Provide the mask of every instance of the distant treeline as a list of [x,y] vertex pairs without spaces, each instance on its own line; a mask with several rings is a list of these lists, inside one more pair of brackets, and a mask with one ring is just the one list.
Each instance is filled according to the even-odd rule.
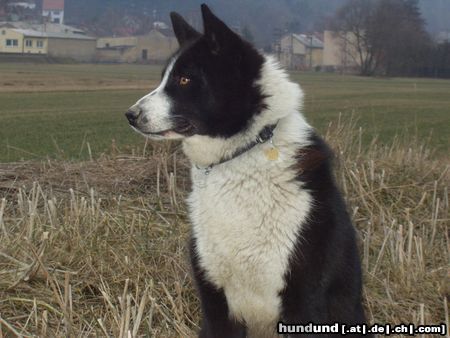
[[428,50],[428,55],[420,62],[409,72],[404,75],[415,76],[437,77],[439,78],[450,78],[450,41],[446,41],[441,43],[434,45]]
[[450,41],[435,42],[425,28],[425,21],[422,16],[419,7],[418,0],[348,0],[346,4],[338,10],[331,26],[351,48],[345,50],[349,55],[360,67],[360,74],[368,76],[373,75],[398,76],[420,76],[450,78]]

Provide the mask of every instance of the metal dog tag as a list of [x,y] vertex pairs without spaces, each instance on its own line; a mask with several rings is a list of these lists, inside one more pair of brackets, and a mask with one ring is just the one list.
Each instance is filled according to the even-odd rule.
[[273,147],[267,149],[266,150],[265,148],[264,153],[266,157],[269,161],[276,161],[279,157],[279,152],[277,148]]

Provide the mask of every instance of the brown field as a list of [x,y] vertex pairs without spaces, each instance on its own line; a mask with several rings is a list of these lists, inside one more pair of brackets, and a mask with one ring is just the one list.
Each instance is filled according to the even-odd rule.
[[[193,337],[198,329],[199,305],[193,289],[187,262],[185,241],[189,233],[184,200],[189,189],[188,165],[176,144],[157,145],[149,144],[145,147],[122,155],[116,153],[86,162],[67,162],[53,160],[4,164],[0,166],[0,262],[0,337],[19,336],[62,337],[101,336],[124,337],[146,336],[157,337]],[[353,125],[331,124],[326,137],[338,155],[337,178],[346,196],[354,222],[358,230],[365,282],[364,297],[369,320],[373,323],[404,323],[427,324],[448,323],[449,273],[449,200],[448,189],[450,178],[448,162],[435,160],[429,148],[414,140],[405,145],[397,141],[383,146],[375,142],[366,147],[361,147],[361,135]]]
[[0,63],[0,92],[12,93],[15,92],[50,92],[110,90],[138,90],[156,86],[160,75],[161,65],[125,65],[121,64],[113,65],[89,64],[62,64],[6,63]]

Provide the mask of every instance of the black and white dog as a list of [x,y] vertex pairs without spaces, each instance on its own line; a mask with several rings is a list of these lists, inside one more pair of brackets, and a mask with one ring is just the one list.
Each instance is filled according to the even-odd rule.
[[290,81],[286,74],[271,57],[264,56],[216,17],[205,4],[201,6],[205,33],[196,32],[179,14],[171,13],[172,24],[181,49],[170,59],[164,71],[160,85],[130,108],[126,115],[133,129],[152,139],[181,139],[185,153],[192,163],[192,190],[188,200],[192,225],[191,256],[193,272],[202,306],[203,319],[200,337],[275,337],[278,323],[301,324],[365,323],[361,297],[361,271],[354,230],[341,195],[334,182],[330,161],[331,151],[301,114],[302,92],[298,85]]

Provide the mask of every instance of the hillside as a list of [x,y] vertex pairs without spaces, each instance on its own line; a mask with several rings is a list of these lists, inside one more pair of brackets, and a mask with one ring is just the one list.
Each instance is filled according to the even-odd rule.
[[[235,0],[212,0],[207,2],[228,23],[233,26],[239,28],[247,27],[255,37],[255,42],[261,47],[271,43],[275,37],[274,33],[276,29],[283,31],[305,31],[320,30],[324,28],[336,11],[347,0],[249,0],[244,2]],[[200,26],[199,5],[205,0],[187,0],[183,1],[169,0],[66,0],[66,21],[81,26],[98,35],[124,35],[138,33],[148,30],[154,20],[169,22],[169,12],[175,10],[188,17],[189,21],[198,27]],[[442,31],[450,30],[450,0],[420,0],[419,2],[429,29],[432,34]]]

